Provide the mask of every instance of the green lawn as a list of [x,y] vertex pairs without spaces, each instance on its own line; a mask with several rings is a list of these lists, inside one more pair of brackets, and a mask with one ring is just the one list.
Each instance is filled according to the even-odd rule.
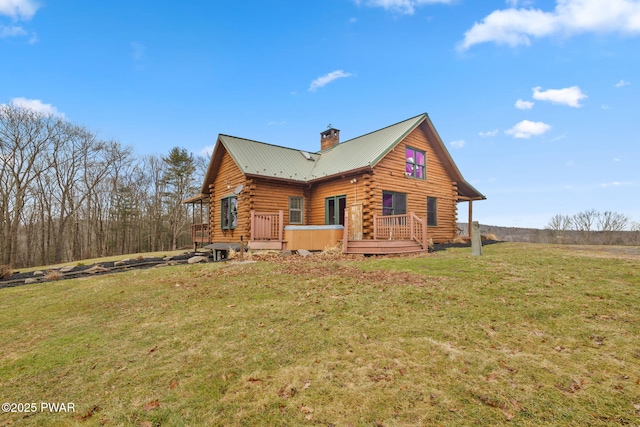
[[[599,426],[640,425],[640,256],[606,248],[583,248],[504,243],[485,247],[483,257],[471,257],[468,247],[412,257],[366,258],[315,255],[307,259],[296,257],[266,257],[250,263],[221,263],[168,267],[95,277],[0,289],[0,401],[37,404],[36,413],[0,413],[0,425],[213,426]],[[74,404],[75,413],[40,411],[41,402]]]

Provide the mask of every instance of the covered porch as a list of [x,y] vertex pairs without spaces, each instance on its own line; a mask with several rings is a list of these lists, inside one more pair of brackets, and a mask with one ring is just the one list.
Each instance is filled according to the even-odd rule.
[[191,238],[194,245],[194,249],[198,249],[198,244],[206,245],[211,243],[211,238],[209,220],[209,195],[203,194],[198,195],[182,201],[183,204],[192,204],[192,215]]

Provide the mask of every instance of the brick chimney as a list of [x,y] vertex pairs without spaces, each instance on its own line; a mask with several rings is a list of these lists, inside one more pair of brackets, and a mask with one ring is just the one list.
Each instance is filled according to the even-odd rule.
[[324,150],[330,148],[339,143],[339,130],[332,127],[320,133],[321,135],[321,150]]

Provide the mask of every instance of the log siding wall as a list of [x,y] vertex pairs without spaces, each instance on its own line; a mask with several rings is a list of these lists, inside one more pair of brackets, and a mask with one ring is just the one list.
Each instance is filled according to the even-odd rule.
[[[250,215],[249,202],[246,192],[248,183],[243,173],[237,166],[226,150],[224,150],[218,167],[218,171],[215,177],[214,182],[209,184],[210,204],[210,217],[209,219],[211,238],[212,243],[221,242],[240,242],[240,236],[244,237],[245,241],[249,238],[250,232]],[[223,230],[221,227],[221,198],[234,194],[234,189],[240,184],[244,185],[244,189],[242,193],[238,195],[238,225],[235,229]]]
[[[457,234],[457,187],[445,169],[422,127],[418,127],[408,135],[385,156],[373,169],[373,175],[369,183],[370,205],[370,216],[377,215],[382,215],[382,191],[388,191],[407,193],[407,212],[414,212],[419,218],[426,218],[427,212],[427,197],[437,197],[437,226],[428,226],[428,237],[437,242],[445,242],[454,239]],[[406,146],[424,151],[426,155],[426,180],[419,179],[405,176],[405,150]],[[370,229],[365,225],[365,230]]]

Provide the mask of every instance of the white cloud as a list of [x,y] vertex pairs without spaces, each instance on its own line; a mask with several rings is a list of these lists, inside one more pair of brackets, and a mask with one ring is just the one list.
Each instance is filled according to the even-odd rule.
[[499,129],[496,129],[492,131],[483,132],[479,132],[479,136],[484,137],[492,137],[497,135],[499,131]]
[[313,81],[310,86],[308,90],[314,92],[319,88],[323,87],[328,84],[337,79],[349,77],[353,75],[352,73],[347,73],[342,70],[336,70],[318,78]]
[[542,101],[548,101],[557,104],[565,105],[577,108],[581,107],[580,100],[587,98],[587,95],[583,94],[581,90],[578,86],[572,86],[572,87],[560,89],[550,89],[542,92],[540,87],[533,88],[533,98]]
[[515,106],[517,109],[526,110],[532,109],[535,103],[530,101],[526,101],[518,99],[515,104]]
[[27,35],[27,32],[22,27],[18,26],[0,26],[0,38],[4,38],[11,37]]
[[38,3],[32,0],[0,0],[0,15],[8,16],[14,19],[28,20],[35,14],[39,7]]
[[60,117],[64,117],[64,113],[59,112],[56,107],[55,107],[50,104],[44,104],[41,100],[33,99],[29,99],[22,97],[14,98],[10,101],[12,106],[31,110],[48,115],[52,115]]
[[619,82],[614,85],[616,86],[614,87],[619,88],[630,85],[630,82],[624,80],[620,80]]
[[[531,45],[531,39],[553,36],[570,36],[582,33],[592,32],[605,33],[620,33],[626,35],[640,35],[640,0],[556,0],[555,10],[548,12],[538,9],[511,8],[503,10],[496,10],[484,18],[480,23],[476,22],[471,29],[465,32],[464,39],[459,45],[460,49],[465,50],[476,44],[491,42],[512,46]],[[509,2],[514,6],[520,2]]]
[[449,144],[452,144],[450,145],[458,149],[462,148],[465,146],[466,142],[463,140],[455,140],[457,141],[453,141]]
[[390,10],[394,12],[411,15],[415,12],[415,7],[430,4],[443,3],[447,4],[452,2],[452,0],[354,0],[357,5],[363,4],[370,7],[381,7],[386,10]]
[[610,187],[614,187],[629,186],[633,184],[632,182],[625,182],[613,181],[615,182],[603,183],[602,182],[601,187],[606,188]]
[[536,136],[541,135],[545,133],[551,129],[551,126],[542,122],[534,122],[527,120],[523,120],[510,129],[505,131],[506,134],[511,135],[516,138],[527,139],[532,136]]
[[613,158],[613,161],[615,162],[619,162],[622,160],[619,158]]
[[603,104],[602,106],[601,104],[601,108],[604,110],[608,110],[612,108],[607,104]]

